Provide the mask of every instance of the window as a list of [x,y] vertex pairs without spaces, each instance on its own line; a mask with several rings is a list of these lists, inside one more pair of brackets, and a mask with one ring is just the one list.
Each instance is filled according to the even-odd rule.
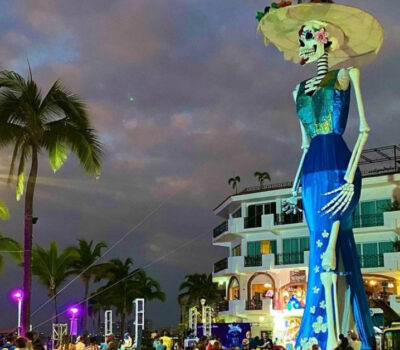
[[381,226],[384,224],[383,219],[383,213],[386,209],[389,204],[390,206],[391,200],[389,199],[382,199],[378,200],[368,201],[361,202],[357,205],[354,212],[353,223],[353,227],[357,228],[362,227]]
[[259,256],[263,254],[276,254],[276,249],[277,245],[275,240],[267,241],[269,240],[264,240],[262,241],[257,241],[247,242],[247,256],[252,256],[250,257]]
[[276,203],[274,202],[269,202],[271,203],[252,205],[248,206],[248,213],[245,224],[245,228],[250,228],[261,227],[262,221],[261,215],[266,214],[264,215],[272,214],[276,214]]
[[232,248],[232,256],[241,256],[241,246],[240,244]]
[[309,237],[296,237],[298,238],[283,239],[283,264],[296,264],[304,262],[304,252],[309,250]]
[[360,259],[360,263],[361,267],[376,267],[383,266],[384,262],[384,253],[390,252],[394,252],[393,242],[389,241],[384,242],[360,243],[356,244],[357,253]]

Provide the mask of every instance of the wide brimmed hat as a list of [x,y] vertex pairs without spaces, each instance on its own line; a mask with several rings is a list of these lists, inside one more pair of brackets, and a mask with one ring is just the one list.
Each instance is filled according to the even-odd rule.
[[326,29],[330,37],[334,37],[337,41],[337,49],[329,51],[329,67],[336,67],[360,66],[371,62],[376,56],[379,51],[383,41],[384,33],[384,29],[377,19],[371,14],[361,9],[340,4],[332,3],[302,3],[304,4],[291,5],[278,8],[272,8],[261,18],[258,26],[258,30],[264,37],[264,41],[266,45],[271,43],[283,52],[285,60],[291,60],[295,63],[299,63],[300,59],[298,55],[299,43],[298,37],[299,30],[304,23],[314,20],[322,21],[327,23]]

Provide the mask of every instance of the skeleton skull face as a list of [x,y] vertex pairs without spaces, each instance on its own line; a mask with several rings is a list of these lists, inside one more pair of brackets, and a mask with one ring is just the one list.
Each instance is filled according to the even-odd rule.
[[323,26],[317,26],[311,23],[307,23],[300,28],[299,35],[299,50],[300,64],[302,65],[314,62],[320,58],[324,54],[325,50],[325,44],[327,44],[327,38],[328,34]]

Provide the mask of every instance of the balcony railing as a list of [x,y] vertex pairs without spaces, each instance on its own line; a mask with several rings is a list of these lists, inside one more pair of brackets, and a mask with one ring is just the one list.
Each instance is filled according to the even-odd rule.
[[213,233],[213,237],[215,238],[219,236],[223,233],[227,231],[228,231],[228,222],[226,221],[222,223],[221,224],[214,228]]
[[357,215],[353,217],[353,228],[369,227],[376,226],[383,226],[384,224],[384,220],[383,213],[378,213],[380,214],[371,214]]
[[279,225],[292,224],[299,223],[303,222],[303,212],[299,212],[295,214],[276,214],[275,217],[275,225]]
[[261,227],[262,225],[262,220],[261,215],[257,215],[259,216],[249,217],[245,217],[244,220],[244,228],[246,229],[250,228],[254,228]]
[[223,300],[218,303],[218,311],[220,312],[229,311],[229,301],[227,300]]
[[244,266],[247,267],[252,267],[261,266],[262,264],[262,255],[258,255],[256,256],[246,256],[244,262]]
[[279,254],[275,254],[275,265],[284,265],[299,264],[304,263],[304,252],[300,252],[298,253],[289,253]]
[[383,254],[376,254],[374,255],[363,255],[359,256],[359,259],[361,268],[384,267],[384,259]]
[[262,310],[262,300],[247,300],[246,303],[246,310]]
[[214,263],[214,273],[216,273],[220,271],[224,270],[228,268],[228,258],[225,258],[218,261],[219,262]]

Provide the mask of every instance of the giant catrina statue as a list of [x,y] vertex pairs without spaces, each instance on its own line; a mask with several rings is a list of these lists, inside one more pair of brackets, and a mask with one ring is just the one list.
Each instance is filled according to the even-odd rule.
[[[298,84],[293,93],[302,134],[303,155],[295,178],[291,196],[284,204],[284,212],[297,213],[297,198],[301,177],[303,206],[310,234],[310,253],[306,305],[296,343],[295,350],[307,350],[315,343],[323,350],[333,350],[338,344],[338,335],[354,328],[359,335],[363,349],[374,349],[375,339],[352,229],[352,213],[359,199],[361,188],[361,176],[358,163],[370,131],[365,115],[360,86],[360,72],[357,67],[370,62],[376,57],[383,40],[383,28],[374,16],[360,9],[326,1],[315,1],[291,5],[290,0],[272,4],[256,15],[259,21],[258,30],[264,37],[266,44],[271,43],[281,51],[286,59],[302,65],[316,63],[317,69],[316,75]],[[346,126],[349,109],[351,84],[354,90],[359,119],[359,136],[352,152],[342,138]]]

